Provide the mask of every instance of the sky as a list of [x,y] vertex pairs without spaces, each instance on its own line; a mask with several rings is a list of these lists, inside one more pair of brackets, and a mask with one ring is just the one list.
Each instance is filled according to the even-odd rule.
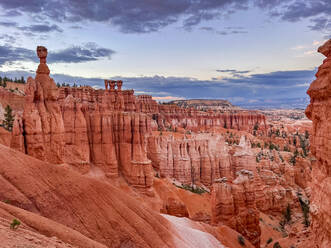
[[331,37],[331,5],[329,0],[93,0],[0,0],[0,75],[14,77],[34,75],[38,62],[35,50],[38,45],[47,46],[49,53],[47,60],[53,78],[58,82],[85,84],[103,88],[103,79],[120,79],[124,81],[123,88],[135,90],[136,94],[151,94],[156,100],[163,101],[178,99],[226,99],[239,106],[256,107],[295,107],[304,108],[309,100],[306,91],[312,81],[318,66],[323,62],[323,56],[316,52],[318,47]]

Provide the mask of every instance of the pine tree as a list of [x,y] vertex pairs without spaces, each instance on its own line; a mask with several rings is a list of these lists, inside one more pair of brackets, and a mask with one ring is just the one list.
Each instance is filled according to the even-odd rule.
[[3,122],[4,128],[8,130],[9,131],[11,131],[13,126],[14,118],[12,114],[12,110],[10,106],[8,104],[7,107],[5,109],[5,115],[4,113],[5,120]]
[[25,84],[25,80],[23,76],[21,78],[21,83],[24,84]]

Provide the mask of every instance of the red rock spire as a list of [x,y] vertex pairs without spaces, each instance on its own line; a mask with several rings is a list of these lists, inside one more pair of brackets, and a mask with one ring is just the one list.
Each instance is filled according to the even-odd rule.
[[46,60],[48,52],[46,47],[42,46],[37,46],[36,53],[37,51],[37,56],[39,57],[40,61],[40,63],[36,72],[38,74],[45,74],[49,75],[50,71],[46,63]]

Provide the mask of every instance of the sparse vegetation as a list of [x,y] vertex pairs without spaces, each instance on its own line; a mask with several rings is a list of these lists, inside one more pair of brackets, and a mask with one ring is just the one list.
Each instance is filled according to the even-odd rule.
[[14,116],[12,114],[12,110],[10,106],[8,104],[7,107],[5,109],[5,115],[4,113],[5,120],[3,122],[3,127],[9,131],[12,131],[13,124],[14,120]]
[[21,222],[19,220],[15,219],[14,218],[11,224],[10,223],[10,228],[13,230],[15,230],[20,226]]
[[306,129],[305,134],[305,138],[308,139],[309,139],[309,133]]
[[297,156],[299,155],[298,151],[296,148],[295,152],[294,152],[292,157],[290,158],[289,163],[292,163],[290,164],[295,165]]
[[284,217],[287,223],[289,223],[291,220],[291,209],[289,204],[288,204],[286,209],[284,213]]
[[181,186],[174,184],[176,187],[186,190],[193,192],[191,193],[202,194],[208,192],[204,189],[200,187],[196,186],[194,186],[183,184]]
[[290,150],[286,144],[283,149],[284,151],[289,152],[290,152]]
[[245,246],[245,240],[243,236],[239,235],[238,236],[238,241],[241,246]]
[[280,242],[275,242],[273,246],[273,248],[282,248],[279,243]]
[[303,222],[306,227],[309,227],[310,223],[309,218],[309,201],[307,204],[299,195],[299,201],[303,212],[304,218],[304,222]]

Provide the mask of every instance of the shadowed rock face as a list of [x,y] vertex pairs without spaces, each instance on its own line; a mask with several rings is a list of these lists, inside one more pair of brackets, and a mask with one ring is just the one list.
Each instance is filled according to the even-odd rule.
[[312,152],[316,159],[312,173],[312,196],[310,208],[312,216],[312,227],[316,238],[315,242],[321,246],[319,247],[331,247],[331,172],[331,154],[330,150],[331,144],[331,39],[318,49],[318,51],[327,57],[319,68],[316,74],[316,79],[311,85],[307,92],[311,99],[310,103],[306,110],[307,117],[313,121],[313,133],[311,140]]

